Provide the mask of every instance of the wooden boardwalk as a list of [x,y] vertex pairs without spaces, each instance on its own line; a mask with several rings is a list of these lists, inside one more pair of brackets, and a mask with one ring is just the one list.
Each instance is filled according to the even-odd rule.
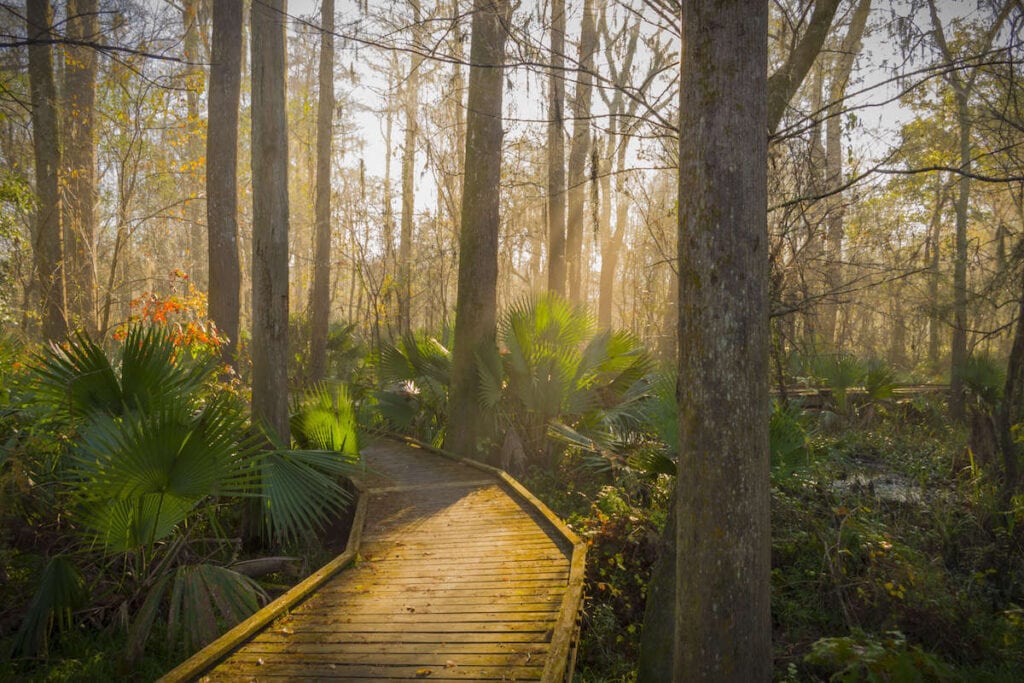
[[346,553],[164,677],[163,681],[360,681],[411,680],[450,681],[562,681],[571,677],[578,615],[582,599],[584,547],[549,511],[513,480],[497,470],[447,458],[395,442],[381,442],[363,451],[370,473],[362,482],[356,522]]

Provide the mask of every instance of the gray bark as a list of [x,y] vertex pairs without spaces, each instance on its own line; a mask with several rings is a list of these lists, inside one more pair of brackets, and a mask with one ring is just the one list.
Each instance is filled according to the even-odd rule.
[[565,80],[564,76],[565,22],[565,0],[552,0],[551,13],[550,50],[551,68],[549,79],[549,104],[547,134],[548,158],[548,191],[547,206],[548,228],[548,290],[561,296],[565,296],[566,276],[566,196],[564,120]]
[[212,11],[212,28],[208,126],[206,146],[207,246],[210,267],[208,304],[210,316],[221,335],[228,339],[221,349],[223,362],[235,365],[239,333],[241,279],[237,214],[238,113],[240,96],[243,12],[242,5],[234,0],[214,0]]
[[[95,256],[97,195],[95,177],[96,156],[93,124],[95,103],[96,51],[87,47],[69,45],[65,47],[63,133],[66,137],[65,162],[65,190],[63,198],[63,220],[69,314],[74,322],[93,334],[97,331],[96,302],[96,275]],[[91,41],[98,38],[98,0],[68,0],[67,36],[70,40]]]
[[675,649],[674,681],[770,681],[772,669],[770,601],[769,453],[768,444],[768,346],[767,130],[766,93],[768,8],[766,4],[693,0],[683,3],[682,22],[686,58],[682,61],[680,95],[680,130],[690,133],[680,137],[679,232],[679,363],[680,449],[677,488],[677,529]]
[[474,0],[470,59],[471,63],[467,106],[466,145],[462,202],[458,286],[447,443],[448,448],[459,455],[474,456],[484,429],[478,393],[478,375],[476,359],[479,352],[494,345],[496,330],[496,295],[498,260],[499,206],[502,130],[503,66],[509,8],[508,0]]
[[582,303],[585,297],[585,279],[583,274],[585,263],[583,252],[585,184],[587,180],[586,163],[590,155],[591,143],[590,121],[594,59],[598,46],[594,0],[584,0],[577,74],[577,85],[573,100],[573,130],[570,145],[568,165],[568,178],[566,240],[565,244],[569,299],[575,303]]
[[321,10],[321,45],[318,77],[319,81],[317,124],[314,265],[309,307],[310,313],[310,328],[309,379],[311,383],[319,382],[324,378],[326,370],[326,349],[329,325],[330,296],[331,204],[331,172],[334,105],[334,0],[323,0]]
[[289,203],[287,182],[288,150],[285,98],[286,89],[285,0],[266,0],[253,3],[251,9],[253,239],[252,268],[252,306],[253,320],[252,343],[252,404],[254,417],[286,443],[289,437],[287,368],[288,350],[288,231]]
[[58,117],[53,67],[53,46],[47,42],[53,39],[51,27],[52,11],[49,0],[27,2],[26,12],[27,36],[31,42],[28,48],[28,63],[37,201],[33,240],[34,267],[39,285],[43,339],[50,341],[64,340],[67,333],[67,323],[61,207],[58,176],[61,162]]

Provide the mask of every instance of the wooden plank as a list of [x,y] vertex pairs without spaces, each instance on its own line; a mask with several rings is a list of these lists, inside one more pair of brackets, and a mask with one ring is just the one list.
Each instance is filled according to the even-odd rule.
[[257,638],[262,642],[299,643],[303,642],[328,643],[433,643],[438,644],[467,643],[548,643],[548,632],[542,633],[524,631],[496,632],[402,633],[401,638],[395,638],[393,633],[375,632],[341,633],[334,630],[311,630],[299,630],[291,634],[269,631],[262,632]]
[[[231,661],[222,666],[225,674],[248,673],[261,679],[267,676],[310,677],[326,680],[338,677],[348,677],[360,680],[391,679],[408,680],[424,679],[433,680],[434,668],[428,673],[420,672],[424,667],[417,666],[358,664],[296,661],[280,662],[266,659],[263,665],[236,664]],[[543,670],[541,666],[519,665],[476,666],[458,666],[446,667],[442,664],[435,672],[449,679],[482,681],[491,680],[540,680]]]
[[450,643],[425,642],[413,643],[299,642],[267,642],[260,640],[255,640],[239,648],[238,653],[259,654],[319,653],[357,656],[394,653],[403,654],[434,654],[465,655],[507,653],[517,655],[543,656],[549,649],[548,643],[526,642],[496,642]]

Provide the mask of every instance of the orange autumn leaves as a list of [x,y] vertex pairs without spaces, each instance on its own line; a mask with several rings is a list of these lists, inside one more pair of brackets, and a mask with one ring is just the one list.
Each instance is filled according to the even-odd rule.
[[170,328],[174,345],[180,348],[187,349],[193,354],[206,351],[217,351],[227,340],[218,331],[214,323],[207,318],[207,296],[189,280],[188,274],[178,268],[169,273],[171,295],[162,296],[154,292],[145,292],[130,302],[131,312],[127,320],[118,325],[112,335],[115,340],[123,340],[130,325],[141,322]]

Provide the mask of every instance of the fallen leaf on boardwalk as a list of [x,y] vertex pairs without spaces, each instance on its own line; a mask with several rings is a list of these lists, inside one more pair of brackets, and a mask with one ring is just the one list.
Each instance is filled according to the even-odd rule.
[[424,668],[420,668],[415,673],[416,678],[426,678],[432,674],[432,670]]
[[445,663],[445,667],[448,668],[454,668],[458,666],[455,661],[448,659]]
[[264,662],[263,658],[258,658],[256,663],[257,663],[258,666],[262,666],[264,663]]
[[283,635],[290,635],[294,634],[294,630],[292,628],[285,626],[273,632]]

